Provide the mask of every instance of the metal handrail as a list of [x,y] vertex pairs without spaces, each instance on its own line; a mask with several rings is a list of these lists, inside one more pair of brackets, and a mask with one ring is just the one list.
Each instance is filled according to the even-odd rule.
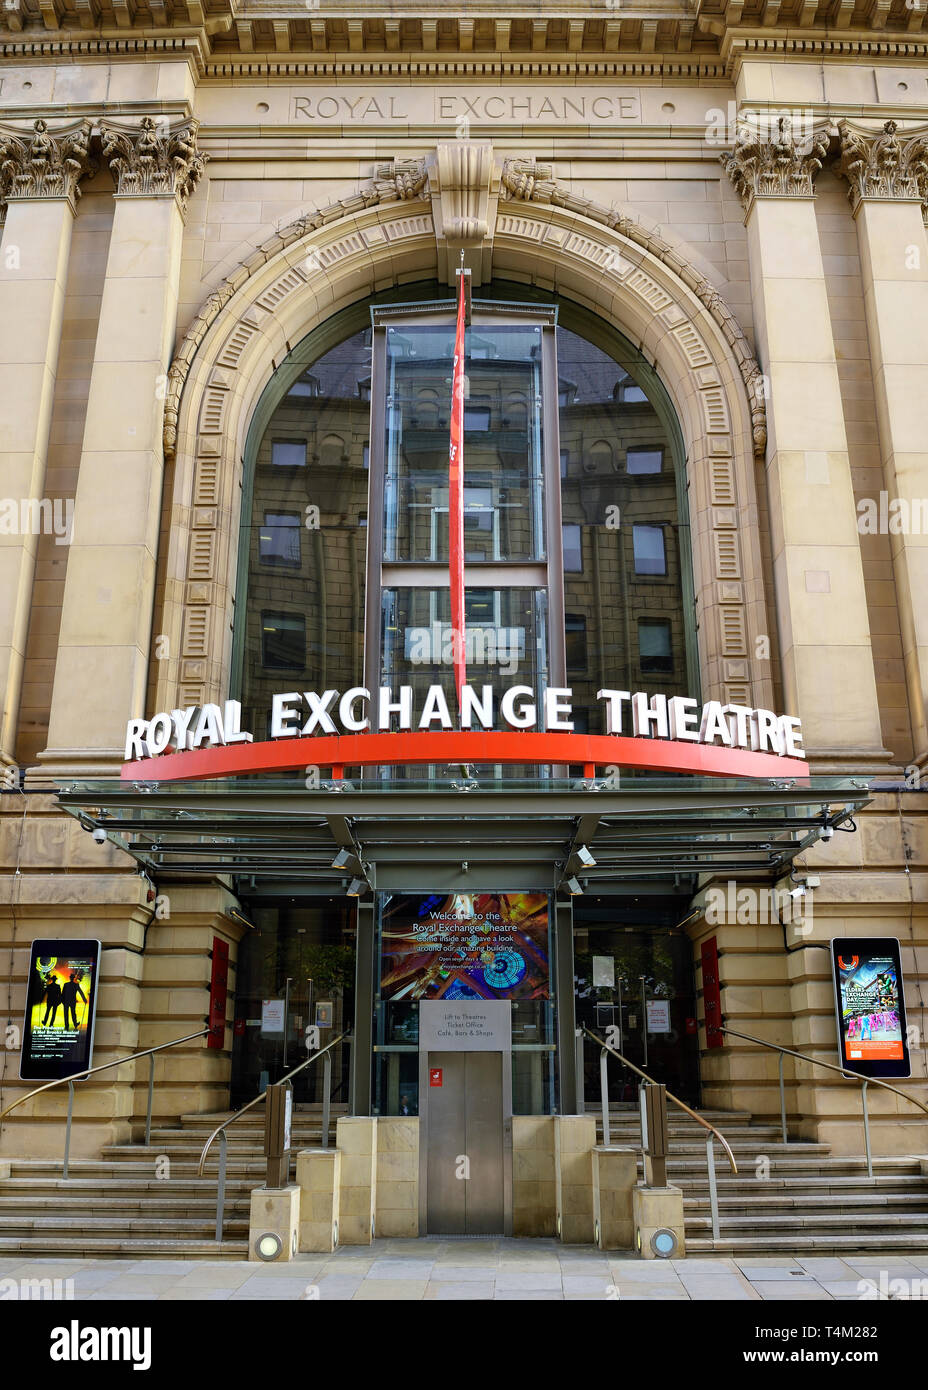
[[[221,1242],[223,1232],[227,1159],[228,1153],[227,1128],[246,1113],[266,1099],[267,1093],[266,1089],[222,1123],[210,1134],[201,1152],[197,1170],[197,1178],[203,1178],[206,1158],[215,1138],[220,1138],[220,1151],[217,1193],[216,1226],[216,1240]],[[323,1086],[322,1149],[328,1149],[330,1114],[331,1078],[331,1050],[340,1042],[353,1036],[346,1030],[321,1050],[315,1051],[303,1062],[285,1074],[277,1084],[282,1084],[321,1058],[325,1057]]]
[[[706,1146],[706,1155],[712,1234],[714,1242],[720,1240],[720,1223],[715,1170],[714,1139],[718,1139],[725,1151],[733,1175],[737,1176],[738,1170],[733,1152],[721,1132],[665,1088],[666,1097],[703,1127],[707,1131]],[[584,1025],[582,1031],[602,1048],[600,1064],[604,1146],[609,1148],[610,1138],[607,1084],[607,1053],[614,1055],[626,1066],[650,1084],[657,1084],[654,1079],[595,1034]]]
[[65,1181],[68,1177],[69,1155],[74,1093],[73,1085],[74,1081],[144,1057],[149,1056],[149,1080],[145,1138],[146,1147],[150,1143],[152,1108],[154,1084],[154,1054],[192,1040],[208,1035],[212,1030],[207,1027],[197,1032],[158,1046],[140,1051],[118,1059],[46,1083],[14,1101],[0,1112],[0,1122],[16,1108],[38,1094],[64,1084],[69,1086],[69,1094],[62,1176]]
[[834,1071],[843,1077],[861,1083],[862,1109],[868,1176],[873,1178],[873,1171],[867,1100],[867,1085],[874,1084],[890,1091],[915,1105],[928,1115],[928,1106],[913,1096],[878,1078],[863,1077],[850,1070],[769,1041],[720,1025],[719,1031],[754,1043],[780,1053],[778,1063],[781,1110],[781,1130],[784,1144],[788,1143],[786,1118],[785,1089],[783,1070],[783,1056],[789,1055],[802,1061]]
[[[719,1140],[728,1157],[732,1173],[737,1175],[738,1169],[732,1150],[722,1134],[712,1125],[701,1116],[667,1090],[666,1095],[668,1099],[689,1115]],[[658,1084],[652,1078],[590,1030],[583,1025],[583,1030],[589,1037],[606,1051],[617,1057],[625,1065],[651,1084]]]

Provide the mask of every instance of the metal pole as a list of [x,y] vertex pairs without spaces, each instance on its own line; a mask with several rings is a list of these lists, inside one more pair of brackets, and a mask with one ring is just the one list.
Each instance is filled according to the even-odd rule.
[[608,1053],[602,1048],[600,1058],[600,1073],[603,1128],[603,1143],[606,1148],[610,1147],[611,1140],[609,1121],[608,1086]]
[[867,1091],[868,1079],[862,1079],[862,1102],[868,1177],[873,1178],[873,1172],[867,1098]]
[[714,1138],[711,1133],[707,1135],[706,1148],[709,1192],[713,1241],[718,1241],[720,1237],[718,1199],[714,1159]]
[[217,1189],[216,1229],[216,1241],[221,1243],[223,1236],[224,1212],[227,1154],[227,1138],[224,1130],[219,1133],[220,1147],[218,1184]]
[[623,1017],[622,978],[618,976],[617,983],[618,1001],[619,1023],[619,1042],[618,1051],[624,1051],[624,1030]]
[[145,1136],[145,1144],[147,1148],[150,1144],[151,1126],[153,1102],[154,1074],[154,1052],[149,1057],[149,1065],[150,1069],[148,1091],[147,1110]]
[[640,977],[641,987],[642,1025],[643,1055],[644,1059],[643,1064],[644,1069],[647,1069],[648,1063],[647,1016],[646,1007],[646,993],[645,976]]
[[66,1126],[66,1133],[63,1166],[63,1179],[67,1181],[68,1177],[69,1155],[71,1131],[73,1109],[74,1091],[74,1085],[72,1080],[68,1082],[69,1095]]
[[780,1096],[782,1139],[784,1145],[788,1143],[784,1079],[784,1070],[783,1072],[785,1054],[781,1052],[778,1056],[779,1086]]
[[581,1028],[577,1028],[575,1032],[575,1055],[577,1114],[585,1114],[585,1089],[584,1066],[584,1036]]
[[322,1148],[327,1150],[329,1141],[330,1108],[331,1094],[331,1074],[332,1070],[331,1063],[332,1052],[326,1052],[323,1058],[324,1068],[323,1091],[322,1126]]
[[288,1063],[288,1036],[289,1014],[289,1002],[290,986],[292,977],[287,977],[285,981],[285,995],[283,1051],[283,1068],[286,1073]]

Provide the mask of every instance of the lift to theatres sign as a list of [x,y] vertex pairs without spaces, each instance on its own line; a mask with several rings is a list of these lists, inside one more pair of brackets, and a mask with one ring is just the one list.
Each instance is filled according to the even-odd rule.
[[241,728],[241,704],[234,700],[168,711],[128,721],[123,778],[159,781],[291,769],[305,765],[328,766],[338,778],[346,766],[430,763],[457,764],[522,763],[583,765],[585,775],[592,777],[598,764],[733,777],[808,776],[799,719],[741,705],[606,689],[596,693],[605,710],[606,736],[574,733],[570,687],[548,687],[538,700],[532,687],[517,684],[497,693],[490,684],[478,688],[465,684],[461,689],[454,717],[442,685],[429,685],[417,707],[413,686],[400,686],[396,699],[391,688],[288,692],[272,697],[269,742],[254,743],[252,733]]

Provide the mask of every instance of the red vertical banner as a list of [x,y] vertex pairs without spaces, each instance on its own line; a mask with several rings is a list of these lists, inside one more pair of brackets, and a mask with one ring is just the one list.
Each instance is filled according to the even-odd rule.
[[452,405],[450,426],[449,481],[449,551],[452,649],[455,683],[459,701],[466,676],[465,639],[463,455],[465,372],[465,322],[466,318],[465,273],[462,269],[459,273],[459,289],[452,383]]
[[228,977],[229,947],[228,942],[218,937],[214,937],[212,951],[209,1011],[207,1049],[223,1049],[225,1036]]
[[722,1021],[717,940],[713,937],[704,940],[701,946],[701,961],[702,987],[707,1049],[724,1047],[724,1038],[721,1029]]

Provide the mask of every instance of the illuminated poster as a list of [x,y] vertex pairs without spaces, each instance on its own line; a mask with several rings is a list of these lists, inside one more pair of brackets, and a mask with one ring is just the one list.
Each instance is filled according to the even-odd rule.
[[893,938],[839,938],[832,942],[839,1039],[840,1061],[852,1071],[871,1076],[909,1076],[910,1072],[898,941]]
[[383,1000],[458,999],[493,999],[518,1000],[549,998],[548,895],[544,893],[475,893],[419,896],[392,896],[384,906],[381,933],[381,996]]
[[20,1071],[21,1079],[38,1081],[64,1078],[91,1067],[100,945],[98,940],[37,940],[32,943]]

